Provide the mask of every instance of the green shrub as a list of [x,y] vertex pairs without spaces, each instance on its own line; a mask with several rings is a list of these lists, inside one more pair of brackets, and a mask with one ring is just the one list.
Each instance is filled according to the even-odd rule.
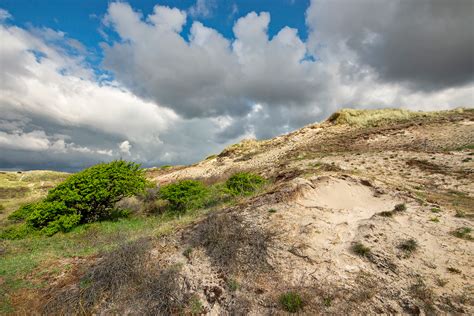
[[32,211],[35,206],[35,203],[30,203],[22,205],[19,209],[18,209],[9,215],[8,218],[9,220],[18,221],[25,220]]
[[206,197],[208,196],[208,191],[206,187],[200,182],[195,180],[182,180],[175,183],[170,184],[162,187],[159,192],[160,198],[167,200],[169,203],[169,210],[177,212],[184,212],[189,209],[195,209],[204,206]]
[[234,195],[250,195],[256,191],[265,183],[265,179],[258,175],[250,173],[244,172],[238,172],[231,176],[226,182],[226,186],[230,191]]
[[123,198],[143,191],[147,182],[141,169],[135,163],[119,160],[108,163],[102,163],[89,168],[71,176],[50,191],[45,199],[39,202],[25,205],[13,213],[9,218],[15,220],[25,219],[27,225],[50,236],[60,231],[66,232],[81,224],[106,219],[112,219],[127,213],[115,209],[115,204]]
[[26,223],[37,229],[39,229],[47,235],[50,236],[60,231],[66,232],[69,231],[80,223],[81,217],[75,210],[66,206],[64,202],[59,201],[48,202],[44,201],[32,205],[30,208],[31,212],[26,219]]
[[49,192],[45,201],[62,201],[69,208],[74,209],[77,213],[81,215],[81,222],[91,222],[108,218],[113,211],[115,203],[127,196],[131,196],[139,193],[143,191],[147,183],[143,172],[138,164],[121,160],[117,160],[109,163],[102,163],[84,170],[70,177],[65,181]]
[[285,293],[281,295],[279,300],[284,310],[291,313],[295,313],[301,310],[303,306],[303,301],[301,297],[298,293],[290,291]]

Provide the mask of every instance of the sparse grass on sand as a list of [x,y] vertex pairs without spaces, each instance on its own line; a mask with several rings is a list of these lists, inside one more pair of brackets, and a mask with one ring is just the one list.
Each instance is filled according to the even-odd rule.
[[369,126],[374,126],[384,122],[395,121],[407,121],[414,118],[436,116],[438,112],[417,112],[401,109],[391,109],[369,110],[343,109],[331,115],[328,119],[328,121],[336,124],[345,124],[368,127]]

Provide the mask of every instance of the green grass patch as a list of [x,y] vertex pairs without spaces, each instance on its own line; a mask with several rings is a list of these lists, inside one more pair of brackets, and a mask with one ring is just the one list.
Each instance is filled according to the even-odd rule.
[[279,301],[281,305],[284,310],[290,313],[296,313],[300,311],[303,307],[303,300],[299,293],[292,291],[290,291],[285,293],[280,296]]
[[472,229],[469,227],[461,227],[450,233],[455,237],[467,240],[474,240],[474,239],[471,235]]

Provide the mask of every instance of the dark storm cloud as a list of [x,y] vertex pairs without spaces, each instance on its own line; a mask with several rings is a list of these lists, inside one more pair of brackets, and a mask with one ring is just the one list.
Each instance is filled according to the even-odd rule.
[[443,0],[426,0],[408,1],[374,0],[346,1],[342,0],[326,1],[315,0],[308,11],[307,21],[314,30],[314,40],[322,45],[329,45],[335,49],[342,43],[357,54],[360,63],[370,66],[377,72],[381,80],[393,83],[408,83],[413,89],[432,90],[462,85],[472,82],[474,78],[474,1],[468,0],[447,1]]

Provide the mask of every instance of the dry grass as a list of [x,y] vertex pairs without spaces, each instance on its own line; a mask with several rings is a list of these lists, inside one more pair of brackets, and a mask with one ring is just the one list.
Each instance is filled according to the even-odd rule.
[[180,314],[190,305],[192,297],[185,289],[184,281],[181,275],[179,266],[172,266],[161,269],[156,265],[150,265],[151,260],[150,251],[152,241],[148,238],[126,243],[116,249],[106,253],[85,271],[75,284],[64,285],[59,289],[54,288],[47,294],[49,298],[43,309],[43,314],[79,314],[88,315],[110,309],[120,313],[130,309],[134,310],[143,315],[169,315]]
[[382,123],[407,121],[414,118],[425,117],[429,117],[438,115],[438,112],[417,112],[401,109],[391,109],[369,110],[343,109],[337,112],[336,112],[329,117],[327,121],[336,124],[346,124],[360,126],[375,126]]
[[268,250],[271,245],[274,235],[244,220],[242,216],[238,214],[227,213],[213,214],[197,225],[191,239],[192,246],[201,246],[205,248],[207,253],[216,265],[231,272],[239,270],[246,271],[256,271],[266,269],[270,267],[267,261]]

